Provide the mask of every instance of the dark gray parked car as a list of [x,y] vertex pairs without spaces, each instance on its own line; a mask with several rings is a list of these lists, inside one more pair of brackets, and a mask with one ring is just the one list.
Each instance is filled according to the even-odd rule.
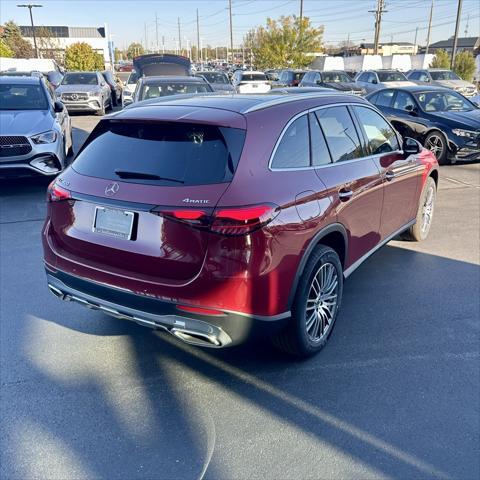
[[323,71],[312,70],[307,72],[303,77],[300,83],[299,87],[325,87],[341,91],[344,93],[350,93],[356,95],[365,95],[366,90],[358,86],[350,76],[345,72],[341,70]]
[[395,87],[414,86],[415,84],[407,79],[405,75],[401,72],[396,70],[366,70],[359,73],[355,79],[356,84],[361,88],[363,88],[368,93],[385,88]]

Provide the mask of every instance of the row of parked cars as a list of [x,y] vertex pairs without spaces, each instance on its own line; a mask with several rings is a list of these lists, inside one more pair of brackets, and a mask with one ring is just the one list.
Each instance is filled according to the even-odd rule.
[[[269,71],[235,70],[230,77],[223,71],[197,70],[193,76],[189,59],[173,55],[144,55],[135,59],[134,68],[125,84],[112,72],[66,72],[61,78],[51,77],[34,72],[9,72],[1,77],[0,88],[1,111],[0,124],[1,129],[0,176],[38,173],[51,176],[66,168],[73,148],[71,123],[68,112],[88,111],[102,115],[114,105],[126,106],[140,102],[156,101],[160,97],[169,97],[173,95],[211,95],[215,93],[225,93],[306,95],[326,91],[364,96],[382,112],[401,135],[414,138],[435,154],[441,164],[462,160],[474,160],[480,157],[480,108],[468,97],[474,90],[461,93],[454,90],[467,87],[455,85],[448,71],[434,70],[420,71],[412,71],[408,77],[414,77],[416,83],[411,82],[400,72],[390,70],[359,72],[355,81],[344,71],[331,72],[286,70],[279,72]],[[449,89],[439,82],[448,82]]]

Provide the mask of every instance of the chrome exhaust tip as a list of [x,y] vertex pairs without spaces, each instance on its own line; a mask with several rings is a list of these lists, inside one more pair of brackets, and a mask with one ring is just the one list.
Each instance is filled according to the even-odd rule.
[[62,291],[50,284],[48,284],[48,287],[51,292],[52,293],[58,298],[62,299],[63,300],[65,299],[65,295]]
[[170,333],[184,342],[190,344],[198,346],[220,348],[218,347],[222,347],[221,341],[215,336],[196,331],[174,328],[170,329]]

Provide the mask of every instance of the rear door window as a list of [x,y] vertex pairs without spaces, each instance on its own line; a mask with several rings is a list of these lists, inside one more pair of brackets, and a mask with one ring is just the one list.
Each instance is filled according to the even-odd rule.
[[309,139],[309,129],[307,115],[303,115],[292,122],[284,133],[280,142],[277,146],[272,162],[272,168],[279,169],[308,167],[310,164]]
[[394,91],[392,90],[384,90],[379,92],[375,99],[371,99],[372,103],[379,106],[390,107],[393,99]]
[[408,93],[401,91],[397,91],[393,107],[394,109],[403,110],[407,110],[412,111],[415,107],[415,103],[412,96]]
[[349,160],[362,157],[363,153],[361,144],[353,122],[347,108],[342,106],[317,110],[316,114],[321,127],[325,135],[326,139],[332,158],[334,162]]
[[245,131],[241,129],[228,128],[205,125],[184,123],[150,123],[103,121],[96,128],[71,167],[80,174],[107,179],[127,182],[170,186],[175,185],[196,185],[221,183],[231,181],[239,161],[245,137]]

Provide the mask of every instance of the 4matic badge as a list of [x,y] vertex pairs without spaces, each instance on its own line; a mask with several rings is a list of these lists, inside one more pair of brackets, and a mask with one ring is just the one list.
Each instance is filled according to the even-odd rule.
[[192,204],[208,204],[209,202],[209,200],[199,199],[191,199],[187,197],[188,198],[183,199],[182,202]]

